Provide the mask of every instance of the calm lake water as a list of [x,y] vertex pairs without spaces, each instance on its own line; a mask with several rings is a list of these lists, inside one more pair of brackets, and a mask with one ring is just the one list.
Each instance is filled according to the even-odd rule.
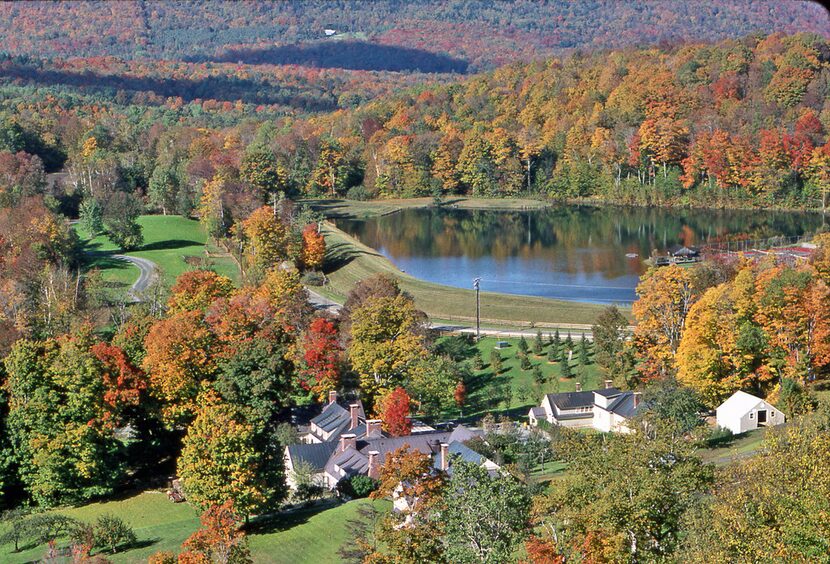
[[[629,303],[635,300],[635,288],[639,277],[647,268],[643,261],[654,250],[663,252],[676,243],[696,246],[734,236],[756,239],[778,236],[797,236],[814,231],[823,222],[820,214],[734,210],[728,211],[578,206],[564,206],[532,211],[509,211],[440,209],[409,209],[393,214],[365,220],[337,220],[336,225],[362,242],[378,250],[409,274],[433,282],[471,289],[473,278],[481,277],[481,290],[598,303]],[[637,258],[626,258],[629,253],[637,254]]]

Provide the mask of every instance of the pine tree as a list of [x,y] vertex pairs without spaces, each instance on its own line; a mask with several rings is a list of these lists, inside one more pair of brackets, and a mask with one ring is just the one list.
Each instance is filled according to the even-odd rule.
[[563,378],[569,378],[573,377],[573,373],[570,364],[567,360],[567,358],[564,358],[561,364],[561,373]]
[[579,349],[579,363],[583,366],[588,365],[590,361],[589,356],[589,348],[587,338],[583,332],[581,339]]
[[529,348],[528,344],[524,336],[521,336],[518,344],[518,348],[521,353],[525,353],[526,354],[528,352]]
[[537,331],[536,336],[534,340],[533,347],[533,351],[535,355],[541,355],[543,346],[543,340],[541,331]]
[[548,352],[547,356],[548,362],[553,363],[557,362],[559,354],[559,352],[557,348],[552,345],[548,348]]
[[546,379],[539,365],[533,366],[533,377],[536,382],[540,384],[545,383]]
[[490,365],[494,373],[497,374],[501,371],[502,367],[502,359],[500,354],[497,350],[493,349],[490,354]]

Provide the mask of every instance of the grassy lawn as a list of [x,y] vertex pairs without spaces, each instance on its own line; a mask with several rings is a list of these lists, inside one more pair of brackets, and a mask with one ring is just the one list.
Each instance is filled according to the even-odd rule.
[[766,429],[762,428],[736,436],[730,443],[718,447],[701,450],[699,454],[702,460],[720,466],[751,455],[759,451],[762,446],[766,433]]
[[[345,522],[356,517],[361,504],[374,503],[379,510],[388,511],[391,505],[388,501],[369,502],[363,499],[326,509],[313,508],[288,514],[249,534],[250,549],[255,562],[286,564],[340,562],[337,551],[346,540],[351,539],[351,527]],[[121,553],[105,556],[115,563],[145,563],[150,555],[159,551],[178,551],[183,541],[200,526],[197,511],[185,503],[173,504],[163,493],[145,492],[124,499],[57,511],[87,522],[93,521],[100,515],[109,513],[121,517],[133,527],[138,539],[138,546]],[[36,561],[44,555],[45,544],[13,554],[11,545],[0,546],[0,562],[14,564]]]
[[[534,355],[532,350],[528,353],[533,367],[539,366],[545,381],[540,384],[534,381],[533,368],[523,371],[520,360],[516,356],[519,339],[507,338],[483,337],[471,350],[478,350],[484,363],[482,369],[474,372],[472,380],[468,383],[466,408],[462,413],[463,418],[475,421],[487,413],[508,415],[515,418],[525,417],[530,406],[538,406],[543,394],[549,393],[574,391],[582,371],[583,390],[590,390],[600,388],[603,380],[598,368],[592,361],[593,353],[589,355],[590,364],[580,368],[577,351],[581,334],[576,333],[572,335],[575,346],[573,358],[570,364],[573,376],[569,378],[562,378],[562,366],[561,362],[549,363],[547,359],[547,333],[543,333],[544,345],[541,356]],[[491,353],[498,341],[507,341],[510,347],[499,350],[502,359],[502,369],[497,375],[489,362]],[[561,333],[560,337],[564,343],[567,333]],[[529,345],[533,345],[533,339],[527,339]]]
[[[426,198],[395,199],[363,201],[328,199],[316,200],[304,200],[303,203],[307,204],[313,209],[322,213],[329,218],[341,218],[362,219],[384,215],[408,208],[424,208],[434,206],[433,198]],[[443,206],[465,209],[517,210],[545,208],[552,204],[541,200],[516,198],[495,199],[460,197],[448,197],[441,202]]]
[[[217,249],[206,246],[207,236],[198,221],[178,216],[147,215],[140,217],[138,221],[142,228],[145,243],[141,248],[127,253],[131,255],[150,260],[156,263],[161,271],[165,282],[170,283],[178,276],[184,272],[202,264],[211,267],[219,273],[228,276],[234,280],[238,280],[238,270],[233,260],[226,256],[216,256],[206,257],[205,248],[213,254],[217,254]],[[114,258],[110,255],[123,253],[120,249],[104,235],[91,239],[77,224],[76,229],[85,245],[85,251],[91,253],[90,268],[100,268],[105,281],[115,288],[126,290],[138,277],[139,271],[135,266]]]
[[[410,293],[415,299],[417,306],[430,316],[444,320],[469,323],[475,321],[475,291],[430,283],[401,272],[392,262],[375,250],[361,243],[327,222],[323,229],[327,244],[326,271],[329,281],[325,288],[313,288],[326,297],[342,303],[350,290],[361,280],[379,273],[390,274],[399,280],[401,288]],[[588,329],[605,307],[601,305],[548,299],[536,297],[481,292],[481,318],[483,324],[504,325],[533,323],[545,327],[555,326],[565,328]],[[621,311],[630,318],[630,307],[622,307]]]

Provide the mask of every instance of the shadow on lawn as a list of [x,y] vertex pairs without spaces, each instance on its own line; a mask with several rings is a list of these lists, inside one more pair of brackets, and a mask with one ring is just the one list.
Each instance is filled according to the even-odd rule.
[[335,503],[322,502],[310,507],[253,518],[246,528],[248,534],[271,534],[287,530],[299,525],[305,524],[314,516],[327,510],[335,508],[339,505]]
[[329,247],[323,269],[325,274],[329,274],[338,270],[344,267],[362,255],[382,257],[380,253],[360,250],[346,242],[333,244]]
[[175,239],[159,241],[142,246],[139,250],[141,251],[164,250],[168,250],[194,246],[203,246],[203,244],[196,241]]

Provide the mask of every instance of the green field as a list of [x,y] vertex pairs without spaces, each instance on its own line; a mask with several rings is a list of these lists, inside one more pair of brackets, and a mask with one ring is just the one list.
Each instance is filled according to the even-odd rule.
[[[350,290],[361,280],[379,273],[391,275],[399,280],[401,288],[413,296],[417,306],[431,317],[452,321],[469,323],[475,321],[475,291],[430,283],[401,272],[394,264],[375,250],[361,243],[327,222],[322,231],[326,239],[327,249],[325,272],[328,278],[327,286],[313,289],[329,298],[342,303]],[[604,307],[603,305],[545,299],[536,297],[481,292],[481,318],[483,324],[508,325],[535,323],[540,326],[582,329],[588,330]],[[624,314],[630,317],[630,308],[620,308]]]
[[[144,245],[139,249],[123,253],[153,261],[157,264],[166,283],[171,283],[180,274],[197,266],[207,266],[235,280],[239,278],[238,270],[234,260],[207,243],[207,236],[198,221],[178,216],[145,215],[138,219],[144,238]],[[100,269],[105,283],[116,289],[127,290],[139,276],[138,268],[124,261],[112,258],[112,254],[123,254],[121,250],[103,234],[91,240],[79,225],[75,225],[76,230],[84,243],[84,250],[89,256],[88,267]],[[210,258],[206,254],[206,250],[210,252]]]
[[[351,539],[351,526],[345,521],[356,518],[358,508],[363,504],[374,503],[379,510],[386,511],[390,508],[389,502],[358,500],[326,509],[316,507],[287,514],[260,526],[255,525],[248,537],[254,562],[279,564],[324,563],[340,562],[337,551],[344,542]],[[197,511],[185,503],[177,504],[170,502],[162,492],[144,492],[124,499],[57,511],[87,522],[93,521],[100,515],[109,513],[121,517],[133,527],[138,540],[137,547],[106,557],[115,563],[144,563],[150,555],[159,551],[178,551],[183,541],[199,527]],[[0,562],[12,564],[31,562],[43,557],[45,546],[31,547],[18,553],[11,553],[11,545],[0,546]]]
[[[582,378],[584,391],[600,388],[603,379],[597,366],[593,362],[593,353],[589,357],[590,363],[584,367],[579,367],[578,356],[578,347],[581,334],[576,333],[572,335],[575,345],[574,354],[570,365],[572,369],[573,377],[564,379],[561,374],[562,363],[549,363],[547,359],[547,333],[543,332],[544,345],[541,356],[534,355],[532,351],[528,352],[532,366],[539,366],[545,380],[541,385],[535,382],[532,367],[529,371],[521,369],[520,361],[516,356],[519,339],[507,338],[484,337],[473,347],[479,351],[484,362],[483,368],[475,372],[467,387],[466,410],[461,414],[466,418],[471,417],[475,419],[488,413],[509,415],[513,417],[525,417],[530,406],[538,406],[543,394],[549,393],[574,391],[580,372],[584,371]],[[506,341],[510,346],[499,351],[502,358],[502,369],[497,375],[489,363],[490,355],[498,341]],[[561,333],[560,336],[563,342],[567,333]],[[507,402],[508,394],[504,390],[509,387],[509,403]],[[533,339],[527,339],[529,345],[533,345]]]

